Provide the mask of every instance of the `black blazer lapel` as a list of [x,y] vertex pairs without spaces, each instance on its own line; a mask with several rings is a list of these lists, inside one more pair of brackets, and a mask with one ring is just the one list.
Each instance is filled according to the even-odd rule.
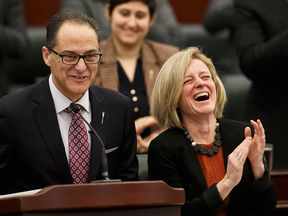
[[233,138],[230,133],[226,133],[227,129],[228,129],[229,131],[229,127],[227,128],[225,124],[222,125],[220,120],[220,130],[222,145],[223,154],[224,160],[225,170],[227,170],[228,155],[232,153],[234,150],[235,148],[236,147],[231,144],[234,143]]
[[[105,148],[106,145],[106,141],[107,133],[109,122],[109,113],[107,109],[106,110],[102,103],[105,100],[103,96],[95,87],[90,88],[90,99],[92,115],[92,125],[93,127],[100,137],[104,145]],[[96,179],[98,175],[101,170],[101,163],[102,159],[101,152],[102,146],[99,140],[96,136],[97,135],[92,134],[91,137],[91,142],[90,163],[90,168],[88,178],[88,182],[90,182]]]
[[38,125],[44,140],[57,167],[59,171],[59,173],[67,184],[72,184],[73,182],[64,147],[61,135],[59,128],[57,117],[55,111],[54,103],[49,88],[48,82],[48,78],[47,78],[39,84],[35,91],[33,100],[40,105],[33,110],[33,114]]
[[245,127],[249,126],[251,128],[252,136],[253,138],[254,130],[254,129],[251,124],[242,122],[238,122],[233,120],[224,119],[220,119],[219,121],[220,125],[220,131],[222,142],[224,160],[225,168],[227,169],[228,156],[232,153],[237,146],[242,143],[245,138],[244,131]]

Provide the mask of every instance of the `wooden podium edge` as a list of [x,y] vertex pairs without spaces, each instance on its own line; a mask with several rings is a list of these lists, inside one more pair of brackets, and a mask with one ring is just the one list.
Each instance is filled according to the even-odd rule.
[[130,207],[158,206],[173,205],[183,205],[185,202],[185,191],[181,188],[173,188],[162,181],[137,181],[133,182],[98,183],[96,183],[77,185],[71,184],[50,186],[43,188],[38,194],[22,196],[0,200],[0,205],[5,204],[6,207],[0,209],[0,214],[11,212],[22,212],[51,211],[83,209],[117,208]]
[[288,207],[288,200],[279,200],[278,199],[276,208],[279,209],[283,209],[283,208],[287,209]]

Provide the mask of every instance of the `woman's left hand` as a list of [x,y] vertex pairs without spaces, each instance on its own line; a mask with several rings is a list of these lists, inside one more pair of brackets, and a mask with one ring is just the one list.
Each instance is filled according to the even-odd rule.
[[[254,128],[254,135],[250,149],[248,155],[249,160],[250,160],[255,180],[259,179],[260,178],[264,175],[265,167],[264,169],[263,158],[266,141],[265,136],[265,131],[262,124],[260,120],[258,118],[257,122],[256,122],[252,120],[250,121]],[[251,130],[248,126],[245,129],[245,137],[251,136]]]
[[147,153],[148,151],[149,146],[151,141],[159,135],[162,131],[163,130],[159,131],[161,130],[158,131],[160,132],[156,131],[150,134],[144,138],[141,137],[141,135],[137,135],[137,152],[140,153]]

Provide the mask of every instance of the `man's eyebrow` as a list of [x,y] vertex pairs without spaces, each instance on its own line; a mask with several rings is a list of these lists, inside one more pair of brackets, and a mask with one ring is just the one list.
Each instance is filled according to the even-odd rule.
[[[62,53],[69,54],[71,54],[80,55],[74,51],[68,50],[63,50]],[[100,51],[96,49],[92,49],[87,51],[83,54],[93,53],[97,53]]]
[[84,53],[99,53],[100,52],[99,49],[92,49],[86,52]]
[[78,54],[76,52],[68,50],[64,50],[60,53],[71,54]]

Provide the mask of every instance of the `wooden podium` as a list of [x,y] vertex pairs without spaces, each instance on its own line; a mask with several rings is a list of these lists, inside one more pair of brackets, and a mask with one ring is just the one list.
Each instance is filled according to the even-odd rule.
[[9,198],[4,198],[0,199],[0,215],[23,216],[46,216],[50,215],[57,216],[75,216],[73,215],[94,216],[102,215],[105,216],[119,216],[123,215],[128,216],[132,215],[167,216],[180,216],[180,205],[185,204],[185,196],[184,189],[172,188],[162,181],[142,181],[138,182],[126,182],[104,183],[98,183],[78,185],[68,184],[70,185],[58,185],[46,187],[41,190],[37,193],[33,195],[18,196]]
[[270,173],[272,180],[275,184],[275,186],[278,192],[278,197],[277,206],[273,216],[287,216],[288,214],[288,189],[287,185],[288,179],[288,170],[272,170],[274,171],[270,171]]

